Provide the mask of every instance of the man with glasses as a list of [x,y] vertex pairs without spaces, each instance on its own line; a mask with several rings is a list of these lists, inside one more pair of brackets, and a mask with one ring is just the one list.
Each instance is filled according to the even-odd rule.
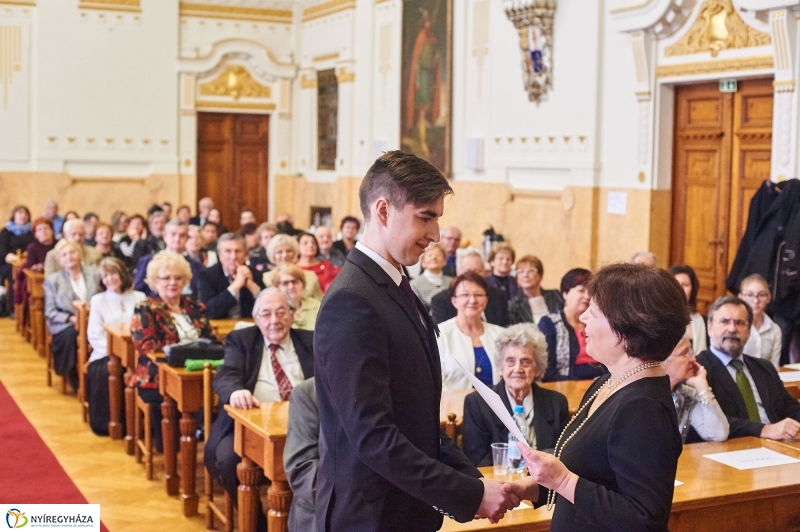
[[461,231],[456,226],[449,226],[442,229],[440,238],[441,242],[445,249],[446,255],[445,264],[443,270],[443,274],[452,277],[456,277],[456,253],[460,246],[462,235]]
[[217,246],[218,263],[204,270],[200,275],[200,299],[206,306],[208,319],[240,318],[249,315],[253,308],[255,298],[264,287],[260,275],[255,275],[252,269],[245,265],[247,254],[244,240],[242,236],[232,233],[226,233],[219,238]]
[[[192,279],[184,289],[184,294],[194,298],[198,298],[199,288],[199,277],[203,269],[203,265],[191,259],[186,251],[186,243],[188,239],[188,227],[176,218],[167,223],[163,231],[163,239],[166,250],[182,255],[189,265],[192,272]],[[146,283],[147,266],[153,259],[156,253],[151,253],[142,257],[136,264],[134,282],[134,290],[145,293],[149,297],[156,297],[155,293]]]
[[800,433],[800,403],[790,396],[779,377],[777,371],[769,361],[744,354],[744,347],[748,340],[753,319],[752,309],[739,297],[724,296],[717,299],[708,311],[708,330],[711,348],[699,354],[696,359],[707,371],[707,380],[720,406],[727,417],[730,425],[730,437],[754,436],[778,440],[791,440]]
[[[214,390],[219,396],[221,405],[227,404],[244,409],[256,408],[263,402],[276,402],[289,400],[293,388],[306,379],[313,376],[313,333],[292,328],[295,303],[277,288],[272,287],[261,291],[251,308],[257,327],[249,327],[231,332],[226,339],[224,364],[217,370],[213,384]],[[234,451],[234,422],[221,407],[220,412],[209,434],[204,453],[204,462],[210,474],[220,483],[236,504],[238,481],[236,468],[241,459]],[[257,511],[259,522],[256,530],[266,530],[267,526],[263,511]]]

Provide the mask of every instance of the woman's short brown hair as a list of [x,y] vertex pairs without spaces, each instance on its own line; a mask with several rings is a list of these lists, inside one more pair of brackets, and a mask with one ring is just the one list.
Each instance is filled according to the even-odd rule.
[[690,321],[690,313],[683,289],[668,271],[637,264],[618,263],[605,266],[591,276],[586,286],[594,302],[607,319],[612,330],[619,339],[624,342],[628,356],[644,361],[662,361],[666,359],[683,336]]
[[498,242],[493,244],[489,252],[488,261],[491,265],[498,253],[505,252],[510,253],[511,257],[511,262],[514,263],[516,255],[514,250],[512,246],[507,242]]
[[120,292],[123,293],[129,290],[133,285],[133,279],[128,269],[122,261],[114,257],[106,257],[99,262],[98,271],[101,275],[105,273],[111,274],[115,273],[119,275],[121,281]]
[[516,269],[520,270],[522,264],[528,264],[534,267],[537,271],[541,278],[544,276],[544,270],[542,261],[538,257],[528,254],[530,255],[525,255],[518,259],[516,263]]
[[484,277],[475,272],[470,271],[462,274],[454,278],[449,285],[449,294],[451,298],[455,297],[455,293],[459,285],[464,282],[471,282],[480,286],[488,296],[488,285]]
[[37,227],[41,225],[45,225],[49,226],[52,231],[54,228],[52,221],[50,219],[43,217],[38,217],[32,222],[31,231],[35,233]]
[[289,263],[285,263],[278,266],[269,272],[271,282],[272,286],[279,287],[280,283],[280,276],[284,274],[292,276],[294,279],[299,280],[302,284],[303,288],[305,288],[306,283],[304,270],[294,264]]

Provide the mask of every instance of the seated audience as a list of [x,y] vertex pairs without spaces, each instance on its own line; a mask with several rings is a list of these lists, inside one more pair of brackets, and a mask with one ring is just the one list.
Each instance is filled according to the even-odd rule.
[[783,334],[781,328],[764,312],[771,300],[771,293],[766,280],[760,274],[754,274],[743,279],[740,285],[739,297],[749,304],[753,312],[753,320],[750,332],[750,336],[744,347],[744,353],[754,357],[769,360],[776,368],[780,366]]
[[778,440],[793,440],[800,432],[800,402],[790,396],[778,375],[777,371],[770,361],[743,354],[753,320],[752,309],[739,297],[722,296],[713,303],[708,312],[708,330],[711,348],[698,355],[696,360],[707,369],[708,384],[712,387],[721,408],[727,417],[730,425],[730,437],[753,436]]
[[192,220],[190,207],[187,205],[182,205],[177,208],[176,214],[176,218],[183,223],[190,226]]
[[54,230],[57,237],[60,238],[62,231],[63,224],[65,220],[63,216],[58,215],[58,204],[55,200],[51,200],[46,203],[43,216],[51,221]]
[[116,211],[112,214],[111,221],[111,225],[113,232],[112,241],[117,244],[127,235],[127,229],[129,221],[125,212],[121,211]]
[[54,248],[55,244],[54,232],[52,222],[47,218],[42,217],[35,219],[32,225],[32,231],[36,240],[29,244],[26,250],[26,258],[22,267],[18,270],[17,277],[14,288],[14,304],[22,304],[26,303],[28,299],[27,288],[27,278],[24,272],[27,268],[39,272],[44,271],[44,264],[47,254]]
[[198,214],[190,219],[190,225],[194,225],[203,228],[209,219],[209,213],[214,207],[214,201],[208,197],[203,197],[198,202]]
[[651,252],[647,251],[642,251],[634,254],[631,258],[629,262],[633,264],[643,264],[652,267],[658,267],[658,263],[657,256]]
[[84,242],[85,245],[94,247],[96,245],[95,234],[96,229],[99,222],[99,217],[95,212],[90,212],[85,214],[83,218],[85,229],[86,236]]
[[204,241],[200,229],[196,226],[188,226],[187,232],[188,236],[186,242],[185,248],[187,257],[201,265],[205,268],[210,267],[218,263],[218,258],[215,250],[203,250]]
[[72,210],[65,212],[64,218],[64,222],[68,221],[72,219],[80,219],[80,217],[76,211]]
[[164,202],[159,205],[161,211],[163,212],[166,217],[167,221],[171,220],[172,218],[172,204],[169,202]]
[[145,220],[141,215],[136,214],[129,217],[126,233],[119,241],[119,247],[126,259],[126,263],[131,267],[135,265],[132,262],[133,253],[136,243],[146,237]]
[[579,319],[589,306],[590,298],[585,285],[591,274],[588,270],[577,268],[567,272],[561,282],[561,292],[565,302],[563,309],[556,313],[542,317],[538,325],[547,340],[548,348],[548,362],[543,381],[593,379],[607,372],[605,367],[593,359],[587,352],[585,326]]
[[474,272],[467,272],[453,279],[449,288],[452,302],[458,311],[456,317],[439,324],[440,333],[437,338],[442,374],[443,390],[469,389],[473,386],[470,381],[463,373],[456,360],[486,385],[492,387],[500,381],[501,376],[495,364],[495,341],[504,328],[482,321],[482,315],[487,303],[487,285],[485,279]]
[[[504,327],[509,325],[509,309],[507,293],[487,285],[488,299],[484,313],[484,318],[486,322]],[[440,324],[455,317],[457,313],[448,288],[439,293],[431,298],[431,313],[435,321]],[[457,262],[457,274],[461,275],[467,272],[474,272],[484,276],[484,263],[480,252],[473,248],[468,248],[463,250],[459,250]]]
[[136,305],[130,327],[131,338],[138,358],[135,373],[131,376],[130,386],[135,387],[140,397],[151,406],[151,420],[156,450],[162,453],[161,420],[161,405],[163,398],[159,392],[158,367],[146,356],[150,353],[162,351],[165,346],[203,338],[215,339],[205,311],[205,305],[182,294],[192,278],[192,271],[186,259],[179,254],[168,251],[161,251],[154,256],[147,266],[146,284],[157,295]]
[[104,222],[98,222],[95,229],[94,238],[94,248],[100,253],[103,258],[112,257],[124,261],[124,256],[114,241],[113,243],[113,230],[111,225]]
[[239,225],[240,229],[246,225],[251,224],[257,227],[257,220],[254,211],[251,209],[245,209],[240,212]]
[[[296,239],[286,234],[280,233],[272,237],[267,247],[267,252],[268,260],[276,267],[286,263],[293,264],[298,256],[299,246]],[[319,280],[313,271],[304,270],[305,282],[305,287],[303,291],[303,297],[312,297],[322,301],[323,295]],[[267,272],[262,277],[264,285],[268,287],[271,286],[271,275]]]
[[218,230],[218,234],[224,234],[230,231],[223,225],[221,213],[218,208],[212,208],[209,212],[208,217],[208,221],[212,222],[216,224]]
[[[44,283],[45,301],[44,315],[47,328],[52,337],[51,350],[54,369],[57,375],[67,376],[73,389],[78,391],[77,354],[77,312],[73,304],[75,301],[88,302],[98,289],[97,274],[95,267],[81,264],[81,245],[73,240],[63,239],[55,247],[53,251],[62,269],[46,276]],[[76,221],[82,225],[82,221]]]
[[340,229],[342,238],[333,243],[333,247],[347,256],[350,251],[355,245],[357,241],[356,237],[360,229],[361,223],[358,218],[348,215],[343,218],[340,224]]
[[284,263],[270,271],[271,277],[271,286],[277,287],[289,296],[295,303],[294,322],[292,327],[295,328],[313,331],[321,303],[320,300],[312,297],[303,297],[303,292],[305,284],[305,278],[304,271],[296,265],[288,263]]
[[440,244],[432,242],[423,254],[420,259],[423,270],[422,274],[410,281],[411,288],[424,305],[426,309],[430,309],[432,297],[448,287],[453,278],[443,274],[443,268],[446,260],[444,247]]
[[512,246],[506,242],[496,242],[491,248],[488,257],[488,261],[491,268],[491,272],[486,278],[488,285],[502,290],[507,294],[509,301],[517,297],[522,293],[517,284],[516,278],[511,275],[511,270],[515,260],[515,252]]
[[[192,272],[191,280],[184,289],[183,295],[197,298],[199,293],[200,276],[204,269],[200,263],[190,259],[186,250],[186,243],[188,239],[188,228],[177,220],[173,220],[167,223],[163,231],[163,239],[166,250],[181,255],[187,262]],[[148,285],[146,280],[148,264],[152,261],[156,254],[148,254],[140,259],[135,268],[134,289],[143,293],[150,297],[155,297],[155,292]]]
[[211,250],[216,250],[216,246],[219,233],[219,228],[216,223],[210,221],[206,221],[201,229],[201,233],[203,237],[204,243],[203,249],[208,251]]
[[251,269],[245,265],[246,254],[244,241],[241,236],[233,233],[226,233],[219,238],[217,249],[219,262],[215,265],[206,269],[200,273],[199,292],[199,298],[206,307],[208,319],[240,318],[248,316],[252,311],[255,298],[262,289],[263,285]]
[[719,405],[707,381],[707,370],[697,362],[689,339],[685,338],[680,341],[671,354],[661,365],[669,376],[673,399],[677,412],[679,430],[684,443],[693,443],[701,441],[724,441],[728,438],[729,428],[728,420]]
[[272,237],[279,233],[276,225],[272,223],[266,222],[260,225],[257,229],[257,233],[259,241],[259,246],[249,252],[248,259],[248,265],[257,272],[262,274],[270,270],[274,266],[270,262],[267,256],[267,247]]
[[543,277],[543,264],[538,257],[531,255],[525,255],[516,262],[516,275],[517,283],[522,293],[509,302],[509,312],[511,323],[531,323],[538,324],[541,318],[549,314],[554,314],[563,308],[563,299],[558,290],[548,290],[540,288]]
[[157,210],[148,216],[148,236],[136,242],[132,255],[132,264],[137,268],[140,259],[145,256],[157,253],[165,249],[165,244],[163,240],[163,230],[168,220],[163,211]]
[[318,259],[319,250],[319,246],[314,235],[309,233],[303,233],[298,237],[299,245],[299,256],[296,263],[303,270],[315,273],[319,282],[322,291],[325,292],[341,269],[333,266],[329,261]]
[[327,260],[334,266],[340,268],[343,266],[346,261],[346,255],[340,250],[333,247],[333,237],[330,228],[324,226],[320,226],[315,229],[314,234],[317,240],[319,247],[319,253],[317,257],[320,260]]
[[17,253],[25,251],[29,245],[35,241],[35,237],[31,229],[31,224],[30,213],[27,207],[20,205],[16,205],[12,210],[10,218],[0,233],[0,287],[6,279],[11,279],[13,268],[11,262],[17,259]]
[[690,323],[687,327],[686,337],[691,341],[693,351],[696,355],[706,350],[707,346],[706,321],[704,317],[698,313],[696,309],[697,297],[699,289],[699,281],[693,269],[687,265],[676,265],[670,268],[670,271],[683,289],[691,312],[691,319]]
[[445,266],[443,267],[443,274],[451,277],[456,277],[456,253],[460,246],[462,238],[462,233],[456,226],[450,226],[442,229],[440,233],[440,243],[444,246],[446,254]]
[[86,395],[89,405],[89,423],[93,432],[98,435],[108,435],[108,425],[110,418],[108,381],[109,373],[107,368],[108,359],[107,333],[102,324],[130,323],[136,305],[146,299],[145,293],[132,290],[133,280],[126,266],[120,259],[109,257],[103,259],[98,267],[101,282],[105,289],[91,297],[87,333],[88,341],[92,349],[87,368]]
[[254,223],[248,223],[241,226],[237,232],[244,240],[247,253],[253,250],[259,246],[259,240],[257,232],[257,225]]
[[[503,377],[494,388],[509,413],[513,415],[514,406],[522,404],[528,425],[528,444],[534,449],[545,450],[554,448],[557,440],[569,420],[568,402],[565,396],[560,393],[540,387],[535,381],[543,376],[547,361],[547,345],[543,335],[533,324],[517,324],[501,332],[495,340],[495,363]],[[463,451],[477,467],[493,465],[491,446],[492,442],[508,442],[509,431],[479,394],[471,393],[465,397],[463,428]]]
[[[83,265],[88,266],[96,266],[103,258],[101,254],[93,247],[84,245],[85,229],[82,220],[74,218],[69,220],[65,221],[63,228],[63,239],[77,243],[80,249]],[[46,255],[44,266],[44,272],[46,276],[62,269],[57,258],[57,254],[55,248]]]
[[320,457],[319,447],[320,425],[315,385],[315,377],[311,377],[294,386],[290,400],[287,431],[283,457],[286,476],[293,495],[288,521],[288,532],[303,532],[316,530],[315,507],[317,470]]
[[[224,364],[217,369],[213,384],[221,405],[229,404],[234,407],[246,409],[258,407],[263,402],[289,401],[293,388],[304,380],[313,376],[313,333],[292,328],[294,307],[292,300],[276,288],[269,288],[260,293],[253,308],[253,314],[257,327],[250,327],[231,332],[226,339]],[[222,407],[212,427],[204,452],[204,461],[210,475],[217,479],[235,503],[237,499],[236,492],[239,483],[236,472],[236,468],[241,459],[234,451],[234,422]],[[258,514],[263,526],[262,530],[266,530],[264,515],[259,509]]]

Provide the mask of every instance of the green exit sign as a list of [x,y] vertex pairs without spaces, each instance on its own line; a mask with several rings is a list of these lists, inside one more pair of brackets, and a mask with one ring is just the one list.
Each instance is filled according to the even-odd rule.
[[719,83],[719,91],[725,93],[730,93],[737,92],[737,79],[721,79]]

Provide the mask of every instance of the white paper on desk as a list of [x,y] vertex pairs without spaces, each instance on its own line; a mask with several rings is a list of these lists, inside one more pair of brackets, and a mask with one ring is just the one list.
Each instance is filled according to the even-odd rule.
[[740,470],[744,470],[781,465],[800,463],[800,460],[791,457],[763,447],[760,448],[703,455],[704,457]]
[[786,372],[778,372],[780,378],[782,382],[800,382],[800,371],[790,371]]
[[520,510],[526,509],[530,509],[534,508],[530,505],[524,502],[520,502],[520,504],[516,507],[512,509],[515,510]]
[[680,481],[676,479],[674,482],[674,486],[676,487],[684,485],[684,482]]
[[800,370],[800,363],[793,363],[791,364],[787,364],[783,366],[783,367],[795,370]]
[[501,399],[497,394],[478,379],[459,362],[458,359],[454,359],[463,372],[469,379],[473,386],[498,417],[504,425],[518,441],[522,442],[526,447],[530,448],[525,437],[524,438],[513,418],[506,408]]

